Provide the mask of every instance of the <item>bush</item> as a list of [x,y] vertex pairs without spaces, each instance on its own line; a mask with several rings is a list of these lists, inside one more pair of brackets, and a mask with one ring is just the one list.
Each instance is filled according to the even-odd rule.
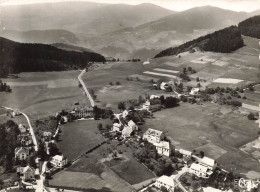
[[250,112],[247,117],[249,120],[256,120],[255,115],[251,112]]

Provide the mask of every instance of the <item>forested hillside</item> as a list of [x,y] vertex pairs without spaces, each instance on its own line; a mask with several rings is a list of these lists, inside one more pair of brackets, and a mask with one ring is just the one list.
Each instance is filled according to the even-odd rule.
[[59,71],[68,69],[74,67],[85,67],[88,62],[92,61],[97,62],[102,62],[106,59],[101,55],[96,53],[90,52],[66,51],[55,47],[50,45],[40,44],[29,44],[19,43],[0,37],[0,77],[3,77],[10,73],[28,72],[35,71]]
[[247,19],[239,23],[238,27],[243,35],[252,37],[256,38],[260,38],[260,15],[256,16],[255,16]]
[[234,51],[244,45],[244,43],[239,30],[236,26],[232,26],[215,32],[198,38],[191,41],[189,41],[177,47],[169,48],[161,52],[155,56],[155,58],[160,57],[174,55],[176,55],[182,52],[188,51],[192,51],[194,49],[192,48],[197,48],[203,51],[209,51],[227,53]]

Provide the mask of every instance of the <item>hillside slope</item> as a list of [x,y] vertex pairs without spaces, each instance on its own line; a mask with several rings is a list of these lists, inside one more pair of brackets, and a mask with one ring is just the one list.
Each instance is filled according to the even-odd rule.
[[217,52],[228,53],[242,47],[244,44],[241,34],[238,28],[234,26],[232,26],[215,32],[211,34],[206,35],[185,43],[177,47],[169,48],[161,52],[155,56],[155,58],[173,55],[176,55],[182,52],[189,51],[190,51],[194,48],[197,48],[203,51],[208,51]]
[[243,21],[238,24],[238,27],[243,35],[252,37],[256,38],[260,38],[260,15],[252,17],[251,17]]
[[50,45],[38,44],[27,44],[19,43],[0,37],[0,77],[4,77],[9,73],[14,73],[36,71],[58,71],[63,70],[74,67],[85,67],[88,62],[92,61],[101,62],[105,61],[104,57],[99,54],[91,52],[84,52],[66,51],[55,47]]
[[0,7],[1,17],[0,19],[2,26],[5,26],[6,30],[13,30],[22,31],[37,30],[62,29],[70,31],[74,33],[93,34],[101,34],[125,28],[126,27],[134,27],[141,24],[152,21],[171,14],[175,12],[150,4],[131,5],[119,4],[105,4],[89,2],[61,2],[57,3],[34,4],[24,5],[17,5]]

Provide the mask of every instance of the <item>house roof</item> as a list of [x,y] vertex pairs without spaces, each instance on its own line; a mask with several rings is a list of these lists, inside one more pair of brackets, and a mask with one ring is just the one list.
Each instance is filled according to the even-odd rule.
[[35,174],[35,169],[31,167],[29,165],[23,168],[23,173],[30,172],[34,172]]
[[158,137],[159,137],[164,133],[161,131],[149,128],[145,133],[147,135]]
[[132,127],[136,126],[136,125],[131,119],[128,123],[128,126]]
[[62,155],[56,155],[51,158],[53,159],[57,159],[55,160],[61,161],[65,160],[65,157]]
[[208,168],[202,165],[194,163],[192,163],[192,166],[191,164],[190,169],[192,169],[202,172],[206,173]]
[[175,186],[173,178],[169,177],[165,175],[162,176],[156,180],[160,182],[161,182],[169,186],[174,187]]
[[128,137],[130,136],[133,131],[132,127],[127,126],[126,125],[122,131],[122,134]]
[[119,127],[120,129],[121,125],[120,123],[115,123],[114,122],[113,127]]
[[193,155],[192,154],[192,153],[193,152],[182,149],[180,149],[179,152],[184,155],[189,156]]
[[215,163],[215,160],[207,157],[204,157],[201,159],[201,163],[205,164],[209,166],[212,166],[213,167]]
[[191,91],[200,91],[200,88],[192,88]]
[[20,148],[15,148],[15,155],[16,155],[23,152],[24,153],[28,154],[29,153],[29,149],[24,147],[18,147]]
[[43,136],[52,136],[52,133],[50,132],[43,132]]

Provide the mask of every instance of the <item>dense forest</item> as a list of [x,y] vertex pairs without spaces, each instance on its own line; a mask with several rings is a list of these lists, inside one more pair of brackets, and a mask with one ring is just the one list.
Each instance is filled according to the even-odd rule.
[[155,56],[155,58],[161,57],[165,56],[176,55],[182,52],[189,51],[194,51],[194,48],[197,48],[203,51],[208,51],[217,52],[228,53],[236,50],[244,45],[244,43],[239,30],[236,26],[232,26],[215,32],[198,38],[187,42],[177,47],[169,48],[165,50],[164,50]]
[[0,37],[0,77],[4,77],[11,73],[27,72],[36,71],[59,71],[64,70],[75,67],[85,67],[88,62],[104,62],[105,58],[101,55],[96,53],[90,52],[86,52],[66,51],[55,47],[50,45],[40,44],[31,44],[19,43]]
[[255,16],[247,19],[239,23],[238,27],[241,32],[243,35],[252,37],[256,38],[260,38],[260,15],[256,16]]
[[14,122],[11,120],[9,120],[5,123],[0,125],[0,166],[2,166],[5,168],[5,172],[9,172],[12,171],[12,166],[14,165],[14,161],[13,160],[15,155],[14,152],[15,148],[18,146],[17,141],[17,136],[19,133],[18,125]]

